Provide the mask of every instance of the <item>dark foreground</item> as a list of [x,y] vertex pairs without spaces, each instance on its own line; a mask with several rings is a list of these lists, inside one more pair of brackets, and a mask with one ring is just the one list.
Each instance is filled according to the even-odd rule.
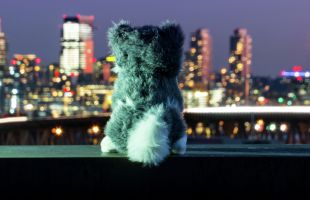
[[[189,145],[185,156],[171,156],[158,167],[144,167],[139,164],[130,162],[123,155],[115,154],[101,154],[99,146],[0,146],[0,188],[2,196],[23,197],[37,196],[43,199],[49,198],[60,199],[65,196],[73,198],[80,197],[87,199],[97,196],[101,199],[107,199],[108,196],[117,197],[121,195],[136,197],[140,199],[165,199],[164,193],[189,199],[196,197],[201,200],[210,197],[227,197],[234,199],[242,197],[255,198],[277,199],[291,195],[295,197],[303,197],[310,196],[310,145],[264,145],[257,144],[253,145]],[[146,197],[144,193],[149,193]],[[198,195],[203,195],[201,199]]]

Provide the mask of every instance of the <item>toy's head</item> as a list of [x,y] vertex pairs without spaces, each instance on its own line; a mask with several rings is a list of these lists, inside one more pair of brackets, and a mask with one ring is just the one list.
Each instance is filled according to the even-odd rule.
[[182,48],[183,46],[184,36],[180,26],[177,24],[169,22],[164,22],[160,27],[152,26],[132,27],[127,21],[121,21],[109,29],[108,34],[109,44],[116,58],[116,62],[120,69],[133,70],[143,71],[153,73],[159,73],[168,76],[177,76],[181,67]]

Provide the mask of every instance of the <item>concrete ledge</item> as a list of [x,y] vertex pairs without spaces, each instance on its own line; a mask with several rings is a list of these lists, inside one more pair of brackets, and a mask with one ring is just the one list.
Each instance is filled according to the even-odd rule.
[[5,195],[26,197],[36,195],[43,197],[58,197],[65,194],[69,197],[80,196],[90,197],[97,196],[103,197],[112,195],[116,197],[122,195],[129,196],[148,192],[148,197],[162,197],[163,192],[176,196],[189,197],[204,195],[202,199],[212,196],[219,197],[231,197],[235,195],[246,197],[262,197],[279,198],[294,193],[294,197],[309,195],[310,187],[310,145],[193,145],[189,145],[187,154],[183,156],[170,156],[161,166],[153,168],[143,167],[139,164],[130,162],[121,154],[101,154],[98,146],[0,146],[0,185],[1,191],[5,191]]

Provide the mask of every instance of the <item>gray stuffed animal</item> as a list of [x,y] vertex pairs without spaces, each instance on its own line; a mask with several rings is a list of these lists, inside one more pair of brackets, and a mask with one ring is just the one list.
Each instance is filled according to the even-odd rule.
[[184,37],[183,33],[179,25],[169,22],[163,23],[160,27],[152,26],[132,27],[127,21],[121,21],[108,30],[109,45],[116,57],[116,66],[113,70],[119,75],[114,86],[114,92],[112,96],[112,114],[105,128],[106,137],[101,142],[101,148],[102,152],[107,152],[116,151],[122,153],[126,153],[131,161],[140,162],[146,165],[157,165],[167,157],[171,152],[181,154],[185,153],[187,137],[185,132],[186,128],[182,113],[183,109],[183,100],[177,82],[177,77],[181,68],[181,60]]

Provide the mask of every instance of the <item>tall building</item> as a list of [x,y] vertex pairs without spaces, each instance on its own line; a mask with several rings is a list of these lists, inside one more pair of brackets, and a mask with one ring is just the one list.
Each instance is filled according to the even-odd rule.
[[186,89],[190,89],[206,91],[209,89],[211,80],[212,66],[212,39],[208,30],[209,29],[198,29],[197,31],[191,34],[190,49],[186,53],[183,69],[182,76],[180,82],[180,87]]
[[233,34],[230,38],[230,56],[228,60],[229,64],[229,83],[227,88],[228,92],[227,94],[230,99],[232,103],[239,104],[247,104],[249,95],[250,87],[251,74],[252,52],[252,37],[248,34],[247,29],[241,28],[235,29]]
[[207,90],[209,86],[211,78],[212,66],[212,39],[208,30],[209,29],[198,29],[197,31],[191,34],[190,48],[185,55],[185,60],[183,65],[183,69],[182,76],[183,76],[180,81],[180,87],[186,89]]
[[75,16],[63,16],[63,24],[61,34],[61,42],[60,63],[60,67],[65,74],[72,76],[77,76],[82,73],[85,75],[90,75],[93,73],[94,53],[93,31],[94,27],[94,16],[86,16],[79,15]]
[[210,105],[210,89],[212,78],[212,39],[209,33],[208,29],[199,29],[192,33],[190,40],[190,46],[189,50],[185,54],[185,59],[183,64],[183,68],[180,75],[179,80],[179,87],[183,90],[183,94],[185,107],[205,107]]
[[4,112],[12,114],[20,114],[24,110],[23,106],[23,102],[38,101],[38,95],[40,91],[42,84],[42,78],[43,76],[41,66],[40,68],[41,59],[36,56],[37,55],[31,54],[24,55],[22,54],[15,54],[9,66],[6,68],[3,81],[4,93],[5,97],[5,101]]
[[7,41],[5,35],[5,34],[2,29],[2,20],[0,17],[0,111],[1,113],[4,109],[4,97],[3,80],[4,72],[7,62]]
[[5,34],[2,30],[2,20],[0,17],[0,64],[1,70],[2,72],[5,65],[6,65],[7,59],[7,43],[6,39]]

